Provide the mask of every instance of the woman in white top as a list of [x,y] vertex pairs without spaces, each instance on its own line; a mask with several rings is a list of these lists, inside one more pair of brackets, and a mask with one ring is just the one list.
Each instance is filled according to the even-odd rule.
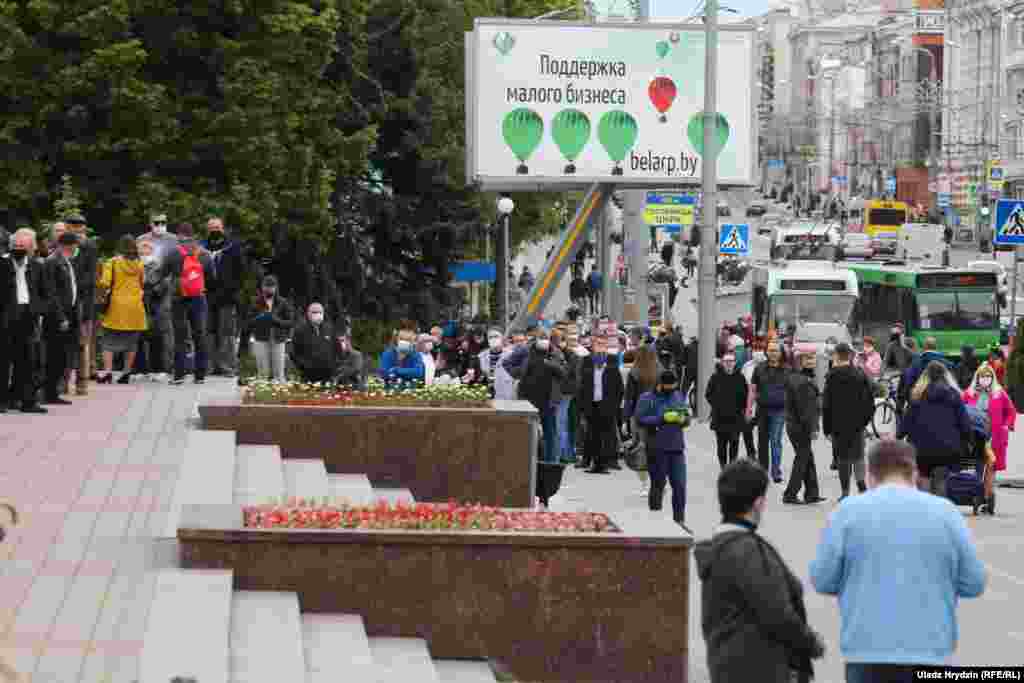
[[424,366],[424,384],[428,386],[434,383],[435,376],[437,371],[436,364],[433,354],[434,338],[429,334],[420,334],[417,339],[417,351],[420,355]]

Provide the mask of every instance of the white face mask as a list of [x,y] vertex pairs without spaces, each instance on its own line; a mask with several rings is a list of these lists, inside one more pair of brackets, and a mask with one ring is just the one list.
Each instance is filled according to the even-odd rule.
[[428,342],[423,345],[424,351],[425,353],[429,353],[433,351],[434,346],[433,342]]
[[491,349],[498,350],[502,348],[503,344],[501,337],[492,337],[488,339],[488,344]]
[[550,344],[549,340],[545,339],[538,339],[536,342],[536,346],[539,350],[544,351],[548,351]]
[[166,233],[167,228],[166,224],[153,224],[153,232],[156,234],[162,234]]
[[404,354],[412,351],[413,345],[411,342],[405,341],[400,341],[397,346],[399,352]]
[[980,387],[984,389],[990,389],[993,383],[993,379],[990,377],[981,377],[978,382]]
[[318,324],[323,322],[324,318],[324,313],[311,313],[310,318],[311,322]]
[[154,254],[147,254],[140,257],[144,264],[150,264],[154,263],[156,258]]

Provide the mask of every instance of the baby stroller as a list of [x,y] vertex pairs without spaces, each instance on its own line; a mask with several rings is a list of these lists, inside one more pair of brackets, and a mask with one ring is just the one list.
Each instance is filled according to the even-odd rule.
[[946,477],[946,495],[956,506],[970,506],[976,516],[980,509],[990,515],[994,515],[995,505],[995,495],[986,500],[984,484],[989,467],[994,465],[988,461],[987,447],[991,435],[987,418],[981,411],[968,405],[967,412],[972,426],[964,446],[964,454],[960,462],[953,465]]

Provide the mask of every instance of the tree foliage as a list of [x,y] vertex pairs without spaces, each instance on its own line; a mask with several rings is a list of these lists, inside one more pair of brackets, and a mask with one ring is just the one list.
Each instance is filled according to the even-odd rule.
[[[265,266],[281,271],[296,297],[334,298],[334,311],[366,316],[436,316],[446,301],[448,266],[494,218],[494,196],[465,187],[463,34],[477,16],[535,16],[564,5],[554,0],[198,0],[186,3],[163,0],[0,0],[0,210],[8,227],[49,220],[69,209],[72,188],[91,227],[110,244],[123,233],[142,233],[151,212],[166,212],[172,222],[204,224],[206,215],[219,214],[264,256]],[[518,195],[514,238],[528,241],[558,226],[551,195]]]

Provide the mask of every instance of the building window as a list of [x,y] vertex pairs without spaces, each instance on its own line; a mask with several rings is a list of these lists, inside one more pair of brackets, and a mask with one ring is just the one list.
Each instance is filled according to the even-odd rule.
[[1024,19],[1020,19],[1015,23],[1016,43],[1016,47],[1019,49],[1024,49]]

